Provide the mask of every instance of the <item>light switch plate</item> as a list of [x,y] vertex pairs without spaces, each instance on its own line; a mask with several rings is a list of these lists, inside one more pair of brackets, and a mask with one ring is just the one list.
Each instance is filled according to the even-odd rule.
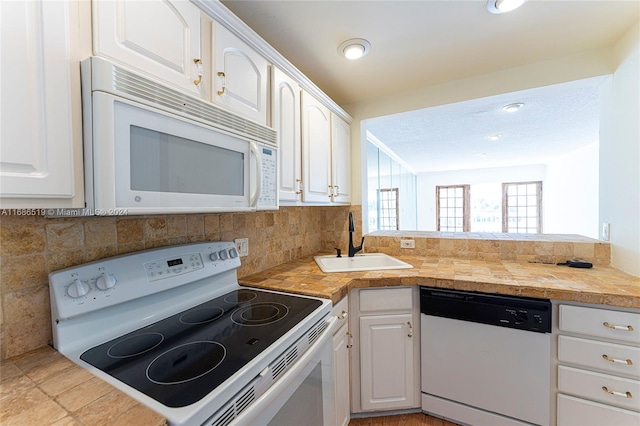
[[602,240],[607,241],[611,240],[610,239],[610,224],[608,223],[603,223],[602,226]]

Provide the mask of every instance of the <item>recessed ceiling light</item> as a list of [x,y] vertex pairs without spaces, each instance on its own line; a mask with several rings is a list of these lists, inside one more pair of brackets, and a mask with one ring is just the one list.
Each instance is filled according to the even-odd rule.
[[358,59],[368,54],[370,50],[371,46],[369,42],[364,39],[356,38],[347,40],[340,44],[337,49],[339,54],[351,60]]
[[510,112],[514,112],[518,110],[524,106],[524,103],[513,103],[511,104],[505,105],[502,109],[505,111]]
[[487,0],[486,7],[489,12],[495,14],[499,14],[509,12],[523,5],[527,0]]
[[503,136],[500,134],[495,134],[488,137],[488,139],[492,141],[496,141],[498,140]]

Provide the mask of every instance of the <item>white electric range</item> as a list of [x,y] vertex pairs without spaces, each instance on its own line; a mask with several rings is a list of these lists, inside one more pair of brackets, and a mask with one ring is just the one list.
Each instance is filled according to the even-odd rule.
[[102,260],[54,272],[49,275],[54,347],[71,360],[162,415],[173,425],[279,424],[303,421],[307,424],[329,425],[334,415],[331,338],[336,318],[330,318],[331,304],[329,300],[243,287],[238,284],[236,273],[241,261],[232,242],[209,242],[153,249]]

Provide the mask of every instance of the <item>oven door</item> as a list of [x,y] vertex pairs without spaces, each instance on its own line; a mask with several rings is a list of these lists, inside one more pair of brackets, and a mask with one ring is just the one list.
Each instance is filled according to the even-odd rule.
[[293,368],[286,373],[265,393],[236,419],[234,425],[260,426],[297,425],[322,426],[331,426],[335,420],[335,402],[333,364],[332,336],[337,324],[336,317],[329,319],[329,325],[310,349],[301,357]]
[[[252,155],[261,163],[261,157],[256,144],[246,139],[154,108],[100,92],[94,92],[92,98],[92,156],[87,174],[94,181],[88,182],[87,187],[93,189],[96,214],[108,214],[111,209],[123,209],[129,214],[167,213],[221,211],[250,211],[255,209],[260,189],[260,168],[251,170],[250,164]],[[256,186],[257,181],[258,187],[251,194],[251,186]]]

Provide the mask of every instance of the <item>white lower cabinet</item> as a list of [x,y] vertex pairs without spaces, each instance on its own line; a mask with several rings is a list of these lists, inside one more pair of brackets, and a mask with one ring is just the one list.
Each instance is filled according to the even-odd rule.
[[352,357],[352,412],[363,412],[420,408],[419,371],[419,316],[417,288],[407,287],[397,288],[365,289],[351,292],[351,312],[356,313],[351,322],[354,338]]
[[561,426],[569,425],[584,426],[595,425],[640,425],[640,313],[569,305],[559,305],[558,370],[557,424]]
[[412,386],[415,379],[413,367],[413,343],[411,326],[412,314],[374,315],[360,318],[361,405],[363,410],[372,410],[410,408],[412,404]]
[[338,317],[338,320],[341,324],[333,335],[334,371],[335,401],[336,417],[333,423],[336,426],[347,426],[350,420],[350,373],[349,362],[350,334],[348,330],[348,296],[346,296],[334,306],[332,315]]

